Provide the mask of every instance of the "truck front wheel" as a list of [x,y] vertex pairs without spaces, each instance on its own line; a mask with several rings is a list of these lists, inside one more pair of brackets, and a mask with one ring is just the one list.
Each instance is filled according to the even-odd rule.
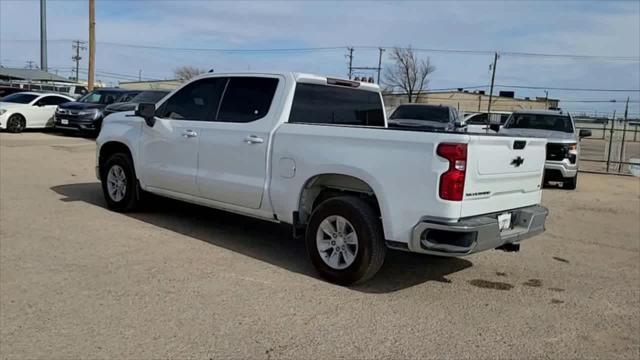
[[311,216],[306,232],[306,247],[311,260],[321,276],[331,282],[342,285],[349,285],[365,281],[374,276],[383,264],[386,252],[386,248],[382,228],[379,217],[368,203],[356,197],[348,196],[329,198],[316,207]]
[[139,193],[138,185],[132,161],[129,155],[124,153],[115,153],[110,156],[100,168],[100,174],[104,196],[109,208],[116,211],[125,212],[134,210],[138,205],[139,201],[138,197]]
[[577,180],[578,176],[577,173],[574,177],[570,178],[565,178],[563,182],[562,187],[565,189],[573,190],[576,189],[577,185]]

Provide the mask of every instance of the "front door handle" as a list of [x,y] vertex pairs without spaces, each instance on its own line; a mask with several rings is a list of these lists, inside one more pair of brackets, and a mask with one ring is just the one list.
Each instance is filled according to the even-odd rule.
[[247,137],[243,140],[248,144],[260,144],[264,142],[265,141],[261,138],[254,135],[251,135]]
[[182,134],[183,137],[188,138],[196,137],[198,135],[196,131],[189,129],[190,130],[185,130]]

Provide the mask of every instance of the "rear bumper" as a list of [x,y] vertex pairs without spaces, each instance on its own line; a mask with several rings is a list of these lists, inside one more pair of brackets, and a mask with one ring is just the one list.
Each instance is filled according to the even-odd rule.
[[[545,230],[545,222],[549,211],[545,208],[537,205],[498,213],[462,219],[456,222],[447,222],[434,219],[424,219],[413,227],[412,239],[408,245],[408,251],[420,253],[443,256],[462,256],[511,244],[517,244],[523,240],[541,233]],[[511,227],[501,231],[498,222],[498,216],[503,213],[511,213]]]

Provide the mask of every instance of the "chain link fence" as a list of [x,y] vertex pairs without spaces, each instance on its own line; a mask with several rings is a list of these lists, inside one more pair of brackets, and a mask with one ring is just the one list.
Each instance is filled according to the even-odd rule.
[[582,171],[590,171],[621,174],[630,174],[640,172],[640,120],[622,121],[610,118],[588,119],[575,118],[577,129],[590,129],[593,136],[581,139],[581,152],[579,168]]

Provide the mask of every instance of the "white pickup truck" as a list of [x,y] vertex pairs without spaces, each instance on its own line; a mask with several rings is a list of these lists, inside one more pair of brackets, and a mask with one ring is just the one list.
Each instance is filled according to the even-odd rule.
[[387,127],[382,97],[377,85],[294,73],[260,73],[256,74],[205,74],[190,81],[155,104],[140,104],[135,112],[116,113],[106,118],[97,141],[97,172],[109,208],[119,211],[133,210],[147,192],[276,222],[291,224],[295,235],[304,236],[311,261],[324,279],[345,285],[363,281],[373,276],[383,264],[387,248],[444,256],[460,256],[490,249],[517,250],[522,240],[544,231],[547,210],[540,206],[546,139],[429,131],[395,130]]

